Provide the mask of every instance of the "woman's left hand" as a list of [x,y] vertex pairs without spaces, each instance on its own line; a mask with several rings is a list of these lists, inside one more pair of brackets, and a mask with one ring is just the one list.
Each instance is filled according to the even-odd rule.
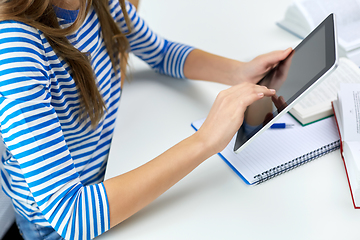
[[236,79],[233,79],[235,83],[245,82],[256,83],[260,81],[265,75],[281,61],[285,59],[292,51],[292,48],[289,48],[285,50],[280,50],[267,53],[256,57],[252,60],[248,62],[245,62],[239,66],[238,70],[237,68],[238,73],[234,75]]

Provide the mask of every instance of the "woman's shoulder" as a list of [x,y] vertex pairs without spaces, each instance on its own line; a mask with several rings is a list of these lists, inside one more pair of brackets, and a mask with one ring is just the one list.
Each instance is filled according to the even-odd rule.
[[13,37],[20,37],[24,38],[37,39],[41,41],[41,31],[36,28],[25,23],[20,21],[10,20],[6,20],[4,21],[0,21],[0,40],[1,40],[7,35]]
[[40,35],[40,31],[38,29],[23,22],[15,20],[3,20],[5,21],[0,21],[0,33],[12,31],[11,32],[17,33],[15,32],[26,32],[31,33],[36,35]]
[[22,46],[22,44],[30,44],[40,49],[43,49],[43,37],[40,30],[30,25],[20,21],[10,20],[6,20],[4,21],[0,21],[0,44],[9,43],[15,43],[19,46]]

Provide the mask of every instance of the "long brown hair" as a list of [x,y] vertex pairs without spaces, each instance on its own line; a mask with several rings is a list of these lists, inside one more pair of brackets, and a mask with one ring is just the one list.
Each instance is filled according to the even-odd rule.
[[[51,0],[0,0],[0,21],[7,20],[13,20],[22,22],[42,31],[55,52],[69,64],[71,69],[71,75],[76,83],[80,97],[80,110],[79,114],[83,119],[87,114],[90,118],[92,127],[96,127],[103,115],[105,110],[105,104],[99,91],[95,79],[94,73],[87,53],[83,53],[76,49],[67,39],[66,35],[70,34],[80,27],[89,11],[91,6],[93,6],[98,16],[107,50],[109,54],[115,73],[120,67],[119,60],[124,73],[127,61],[126,49],[127,51],[129,44],[125,36],[114,21],[110,13],[108,0],[81,0],[78,16],[73,24],[67,28],[61,29],[58,23],[57,17],[52,6]],[[119,0],[129,31],[131,27],[124,0]]]

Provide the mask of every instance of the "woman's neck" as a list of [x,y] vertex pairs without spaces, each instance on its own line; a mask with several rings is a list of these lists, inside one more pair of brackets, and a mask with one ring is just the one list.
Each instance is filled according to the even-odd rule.
[[54,5],[60,8],[70,10],[78,10],[80,6],[80,0],[54,0],[52,1],[53,5]]

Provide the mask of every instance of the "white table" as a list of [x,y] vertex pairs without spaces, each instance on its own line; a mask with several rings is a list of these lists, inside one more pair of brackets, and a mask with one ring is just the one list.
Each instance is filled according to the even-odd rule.
[[[360,239],[360,211],[353,208],[346,176],[340,154],[336,151],[257,186],[248,186],[215,154],[177,184],[144,209],[98,238],[103,240],[118,239],[197,239],[337,239]],[[122,97],[106,174],[106,179],[128,171],[147,162],[194,132],[189,124],[193,121],[206,116],[218,92],[227,87],[222,85],[186,80],[176,80],[152,72],[144,63],[132,58],[132,81],[125,84]],[[222,1],[208,0],[141,0],[140,5],[140,13],[154,30],[167,38],[192,45],[213,53],[241,60],[249,60],[259,54],[296,45],[299,40],[276,26],[275,22],[283,16],[290,0],[226,0]]]

